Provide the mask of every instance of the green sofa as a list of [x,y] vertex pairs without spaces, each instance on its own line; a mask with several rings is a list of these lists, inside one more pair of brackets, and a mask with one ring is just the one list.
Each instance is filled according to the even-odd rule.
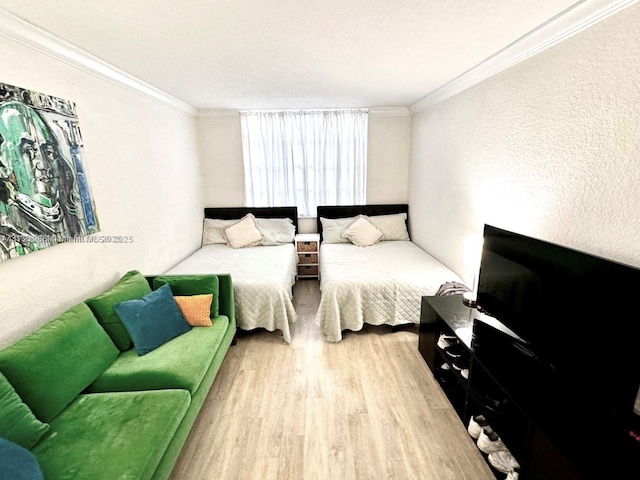
[[[167,479],[236,333],[236,327],[232,281],[229,275],[198,276],[216,278],[218,294],[211,327],[194,327],[140,357],[126,337],[109,319],[108,303],[139,298],[156,286],[155,277],[145,277],[133,270],[106,292],[75,306],[29,335],[0,351],[0,379],[15,390],[0,398],[6,411],[7,395],[19,398],[24,404],[16,406],[24,417],[31,415],[27,429],[31,429],[25,447],[35,456],[45,480],[72,479],[76,480]],[[173,295],[186,293],[181,287],[182,276],[172,276],[170,285]],[[0,432],[0,437],[16,436],[14,427],[6,427],[12,432]]]

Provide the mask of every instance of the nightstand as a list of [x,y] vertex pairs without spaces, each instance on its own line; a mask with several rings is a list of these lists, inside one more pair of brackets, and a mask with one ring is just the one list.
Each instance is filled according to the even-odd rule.
[[295,244],[298,257],[297,275],[297,279],[319,279],[319,249],[320,239],[319,234],[297,234],[295,237]]

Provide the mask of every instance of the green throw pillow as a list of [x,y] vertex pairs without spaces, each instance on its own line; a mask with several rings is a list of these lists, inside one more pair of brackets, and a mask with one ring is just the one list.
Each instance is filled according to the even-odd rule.
[[35,445],[44,434],[50,427],[48,424],[40,422],[18,395],[13,387],[2,373],[0,373],[0,437],[4,438],[23,447],[28,449]]
[[141,299],[117,303],[114,308],[130,335],[137,353],[140,356],[144,355],[174,338],[187,332],[191,329],[178,308],[169,285],[164,285]]
[[210,310],[211,312],[211,318],[217,317],[219,313],[219,281],[216,275],[204,275],[166,275],[155,277],[153,281],[153,287],[156,289],[165,284],[169,285],[174,296],[186,296],[204,294],[212,294],[213,296]]
[[132,345],[132,340],[127,330],[114,310],[114,305],[124,301],[140,299],[152,291],[147,280],[139,271],[134,270],[125,274],[115,285],[105,292],[95,297],[86,300],[85,302],[91,309],[99,322],[111,338],[120,351],[125,351],[130,349]]
[[88,306],[84,303],[79,303],[13,344],[0,350],[0,370],[38,419],[44,422],[50,422],[87,387],[113,363],[120,353],[108,335],[98,322]]

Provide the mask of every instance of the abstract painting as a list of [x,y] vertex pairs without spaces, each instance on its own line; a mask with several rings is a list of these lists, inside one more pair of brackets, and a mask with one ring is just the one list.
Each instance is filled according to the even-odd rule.
[[22,88],[0,83],[0,261],[11,259],[63,242],[69,242],[99,231],[97,216],[84,165],[84,147],[74,102]]

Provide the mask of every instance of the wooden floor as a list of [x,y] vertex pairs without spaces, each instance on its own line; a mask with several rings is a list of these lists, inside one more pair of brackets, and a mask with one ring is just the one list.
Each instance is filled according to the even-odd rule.
[[255,331],[242,336],[227,355],[171,476],[171,480],[248,480],[252,479],[333,480],[353,479],[490,480],[494,477],[418,352],[417,327],[412,326],[393,332],[388,327],[367,327],[360,332],[346,332],[340,343],[326,343],[314,320],[320,296],[317,280],[306,280],[296,283],[294,297],[298,320],[292,327],[292,344],[285,344],[278,332]]

